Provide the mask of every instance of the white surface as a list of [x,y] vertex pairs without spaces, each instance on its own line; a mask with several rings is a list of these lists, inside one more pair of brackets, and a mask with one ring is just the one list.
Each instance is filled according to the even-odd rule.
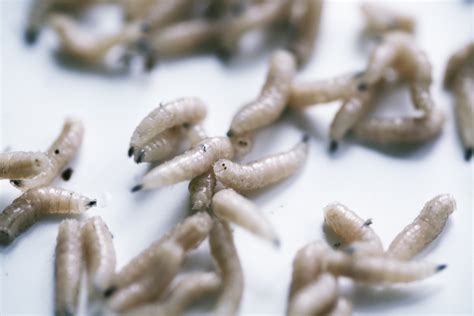
[[[399,8],[417,15],[419,45],[427,50],[434,67],[433,95],[438,105],[446,111],[448,118],[443,134],[437,141],[410,151],[388,152],[346,141],[334,157],[327,153],[327,131],[336,106],[324,106],[312,108],[299,115],[287,115],[275,125],[261,132],[250,159],[289,148],[300,138],[303,129],[311,134],[310,158],[304,170],[290,179],[252,196],[253,200],[264,210],[281,236],[282,246],[277,250],[239,229],[235,230],[236,242],[245,273],[245,290],[241,310],[242,315],[280,315],[284,313],[293,257],[297,249],[312,240],[322,238],[322,207],[332,201],[340,201],[357,211],[363,217],[374,219],[373,227],[387,246],[393,237],[418,214],[426,200],[444,191],[454,195],[458,206],[441,238],[421,256],[431,261],[448,264],[448,269],[429,279],[415,284],[383,288],[361,288],[352,293],[356,314],[469,314],[472,310],[472,258],[473,164],[464,162],[453,119],[451,96],[441,89],[441,78],[448,55],[473,37],[472,7],[463,2],[428,1],[421,3],[395,3]],[[70,182],[56,184],[106,201],[107,205],[90,211],[88,215],[101,214],[114,234],[119,267],[184,217],[188,208],[187,183],[135,195],[128,191],[147,167],[134,164],[126,155],[131,133],[142,117],[160,102],[183,96],[200,96],[210,107],[205,125],[210,135],[224,134],[233,115],[240,106],[258,93],[265,75],[268,52],[227,67],[209,55],[160,64],[152,74],[113,78],[59,67],[53,58],[51,40],[46,36],[30,50],[22,44],[22,22],[26,13],[25,1],[2,0],[1,31],[1,148],[9,146],[14,150],[45,150],[58,132],[65,116],[72,115],[82,118],[87,129],[81,155],[74,164],[74,173]],[[58,221],[52,220],[34,226],[6,249],[0,249],[1,275],[0,314],[51,314],[53,309],[53,258]],[[318,48],[311,64],[297,77],[301,78],[323,78],[363,68],[367,54],[359,49],[357,38],[363,22],[353,2],[333,2],[326,5]],[[390,95],[383,107],[410,109],[408,95],[404,92]],[[0,207],[5,208],[19,193],[4,181],[0,186]],[[193,268],[211,268],[211,262],[206,253],[206,243],[193,256]]]

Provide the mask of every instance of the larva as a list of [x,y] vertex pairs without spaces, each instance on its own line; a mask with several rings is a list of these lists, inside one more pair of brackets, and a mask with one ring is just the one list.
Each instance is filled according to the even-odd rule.
[[328,313],[328,315],[333,316],[348,316],[352,315],[352,312],[353,308],[352,304],[349,300],[345,298],[340,296],[337,300],[335,305]]
[[301,15],[294,17],[291,25],[293,33],[293,35],[290,39],[288,50],[294,53],[297,62],[300,67],[304,66],[309,60],[313,52],[318,35],[321,16],[323,4],[323,0],[305,0],[303,1],[293,1],[295,6],[301,3]]
[[63,315],[65,316],[76,315],[80,285],[83,260],[81,240],[80,225],[78,221],[74,220],[63,220],[59,226],[57,240],[55,255],[55,315]]
[[463,47],[454,53],[449,59],[445,70],[444,79],[444,86],[448,88],[450,87],[460,70],[460,69],[464,67],[469,60],[471,59],[474,54],[474,42],[472,42]]
[[369,225],[368,221],[361,218],[354,212],[344,205],[340,203],[333,203],[328,205],[324,209],[324,214],[325,222],[341,240],[345,244],[354,250],[354,254],[360,254],[365,256],[370,255],[382,255],[384,251],[382,243],[379,237]]
[[146,10],[146,14],[143,18],[143,21],[147,29],[154,30],[158,30],[163,27],[176,21],[190,12],[192,8],[192,0],[165,0],[163,1],[156,1]]
[[48,157],[44,154],[39,152],[10,152],[6,153],[0,153],[0,179],[23,179],[30,178],[38,174],[46,168],[47,168],[49,161]]
[[215,215],[220,218],[236,224],[256,235],[271,242],[277,247],[280,243],[280,242],[271,224],[257,207],[256,205],[249,200],[232,189],[224,189],[214,194],[212,201],[212,209]]
[[216,179],[213,171],[212,170],[194,178],[190,181],[188,189],[191,195],[191,206],[193,211],[204,211],[209,209],[216,184]]
[[205,272],[195,272],[185,276],[172,288],[169,294],[166,298],[159,302],[141,306],[127,312],[127,315],[154,316],[175,316],[182,315],[185,309],[195,301],[202,297],[216,292],[220,288],[221,282],[220,278],[213,272],[203,273]]
[[200,124],[195,124],[190,126],[189,125],[187,132],[187,137],[193,146],[202,141],[208,137],[203,126]]
[[244,285],[244,281],[242,269],[240,262],[234,243],[232,231],[228,223],[214,218],[214,224],[209,237],[209,242],[212,255],[220,271],[220,276],[222,280],[222,284],[215,308],[215,314],[219,316],[230,316],[237,315],[243,294]]
[[14,185],[23,190],[49,185],[54,179],[74,157],[78,152],[82,142],[84,132],[84,128],[82,122],[73,118],[67,118],[64,123],[61,133],[50,147],[46,153],[49,159],[49,163],[46,169],[34,177],[29,179],[17,180],[11,181]]
[[149,140],[145,145],[134,150],[134,158],[135,162],[139,163],[146,162],[151,162],[160,161],[168,158],[175,153],[181,139],[182,134],[181,127],[177,126],[168,129],[160,133]]
[[307,159],[308,151],[308,136],[305,135],[302,141],[289,150],[257,160],[247,164],[243,165],[224,159],[218,160],[214,165],[213,169],[217,180],[227,187],[230,187],[238,191],[249,191],[265,187],[287,178],[300,169]]
[[234,151],[234,156],[237,157],[242,157],[249,153],[252,149],[254,145],[255,137],[256,133],[252,131],[253,132],[249,132],[242,134],[238,135],[234,135],[234,136],[230,138]]
[[281,114],[285,108],[289,97],[291,83],[296,71],[296,65],[295,60],[292,54],[283,50],[279,50],[272,55],[269,66],[266,81],[259,95],[256,100],[242,107],[235,115],[232,120],[230,128],[227,135],[231,137],[253,131],[273,123]]
[[444,194],[436,196],[425,204],[422,210],[415,220],[403,229],[394,239],[386,252],[388,256],[400,260],[409,260],[426,248],[429,244],[439,236],[445,226],[450,215],[456,207],[455,200],[449,195]]
[[58,188],[46,187],[28,190],[12,202],[0,215],[0,244],[7,244],[11,242],[19,235],[45,216],[53,214],[79,214],[96,205],[96,201],[71,191]]
[[86,258],[89,281],[96,293],[103,295],[105,291],[109,288],[115,274],[116,260],[116,255],[112,235],[104,221],[98,216],[94,216],[86,221],[81,230],[83,242],[84,252]]
[[143,178],[140,184],[132,188],[132,192],[144,189],[149,189],[177,183],[182,181],[189,180],[204,173],[210,169],[215,161],[222,158],[230,159],[234,156],[232,146],[228,138],[224,137],[208,138],[199,143],[192,148],[181,155],[177,156],[171,160],[167,161],[148,172]]
[[296,293],[289,303],[288,315],[293,316],[326,315],[335,305],[337,298],[337,293],[338,295],[336,278],[329,273],[323,273],[308,285]]
[[379,118],[377,117],[369,118],[356,124],[353,129],[354,135],[361,140],[378,144],[388,144],[417,143],[427,141],[435,137],[441,132],[445,119],[444,113],[438,109],[434,109],[429,116],[420,118],[411,117],[393,118]]
[[416,23],[412,16],[407,15],[396,12],[383,6],[370,3],[364,3],[360,5],[360,9],[366,21],[365,30],[367,33],[375,35],[381,35],[393,31],[403,31],[409,33],[414,33]]
[[133,133],[130,143],[129,156],[133,155],[135,150],[142,147],[154,137],[160,133],[168,129],[185,123],[192,124],[198,123],[204,119],[207,113],[206,106],[200,99],[193,97],[189,97],[187,98],[182,98],[163,104],[162,104],[151,112],[142,120]]

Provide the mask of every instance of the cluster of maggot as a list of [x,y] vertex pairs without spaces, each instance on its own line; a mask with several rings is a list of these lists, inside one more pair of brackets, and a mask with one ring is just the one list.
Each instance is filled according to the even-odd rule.
[[40,220],[48,216],[69,216],[78,215],[97,204],[96,200],[81,195],[72,191],[49,186],[61,174],[64,180],[69,180],[72,174],[72,168],[65,168],[76,155],[81,145],[84,131],[82,122],[76,119],[68,118],[64,124],[61,133],[46,152],[16,152],[0,153],[0,179],[10,179],[10,183],[24,192],[0,213],[0,244],[8,245],[18,236]]
[[385,252],[382,243],[375,231],[370,227],[372,220],[364,220],[347,207],[339,203],[332,203],[324,208],[325,223],[342,242],[336,244],[338,249],[332,249],[324,241],[315,241],[304,246],[297,252],[293,262],[292,280],[289,292],[288,305],[288,315],[352,315],[352,305],[349,299],[341,294],[338,278],[343,277],[349,278],[356,282],[375,284],[407,283],[421,280],[429,277],[446,268],[446,264],[434,264],[429,262],[411,259],[428,247],[442,232],[450,215],[456,208],[455,200],[449,195],[443,194],[435,197],[426,203],[418,216],[395,237]]
[[[311,56],[318,32],[323,0],[206,0],[202,1],[188,0],[165,1],[157,0],[88,0],[84,1],[52,0],[33,0],[25,33],[25,41],[31,44],[36,42],[42,28],[47,25],[56,32],[59,41],[60,52],[80,63],[98,69],[106,69],[112,66],[125,67],[134,56],[141,56],[146,69],[151,69],[158,60],[208,51],[213,51],[225,59],[238,53],[243,39],[247,34],[257,32],[278,32],[285,38],[286,44],[296,55],[299,65],[303,66]],[[119,30],[111,34],[91,33],[80,21],[82,16],[99,7],[105,10],[104,3],[109,7],[118,7],[123,14],[123,21]],[[119,52],[114,59],[113,52]]]

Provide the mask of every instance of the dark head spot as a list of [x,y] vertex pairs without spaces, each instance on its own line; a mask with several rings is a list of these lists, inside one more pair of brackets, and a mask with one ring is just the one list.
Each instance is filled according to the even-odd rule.
[[233,137],[234,133],[232,130],[230,130],[226,133],[227,137]]
[[65,169],[61,175],[62,179],[65,181],[71,180],[70,179],[73,173],[73,169],[72,168],[68,168],[66,169]]
[[57,155],[60,153],[59,149],[57,149],[53,152]]
[[357,89],[360,91],[366,91],[368,88],[368,84],[365,82],[361,82],[357,85]]
[[116,292],[117,288],[116,286],[111,286],[111,287],[104,291],[104,297],[107,298],[111,296],[112,294]]
[[447,265],[445,264],[441,264],[437,266],[436,269],[437,272],[441,271],[445,269],[446,269]]
[[97,205],[97,200],[93,199],[95,200],[92,200],[89,202],[87,204],[88,207],[93,207]]
[[133,146],[129,148],[128,152],[128,156],[131,157],[134,153],[134,147]]
[[237,143],[240,143],[238,144],[242,146],[246,146],[249,144],[245,141],[241,140]]
[[186,122],[182,124],[183,128],[184,128],[188,129],[190,126],[190,124]]
[[9,182],[18,187],[21,187],[23,183],[22,180],[12,180]]
[[133,187],[132,187],[131,191],[132,193],[135,192],[139,191],[144,187],[141,185],[137,185]]
[[26,44],[31,45],[35,44],[38,38],[39,33],[38,30],[32,28],[28,28],[25,32],[24,35],[24,39]]
[[307,143],[309,140],[309,135],[308,134],[304,134],[302,140],[303,142]]

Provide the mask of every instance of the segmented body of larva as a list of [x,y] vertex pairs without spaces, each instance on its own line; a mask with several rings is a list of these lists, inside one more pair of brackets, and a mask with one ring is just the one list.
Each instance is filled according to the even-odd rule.
[[247,164],[243,165],[224,159],[218,160],[214,165],[213,169],[217,180],[227,187],[230,187],[238,191],[247,191],[262,188],[287,178],[301,168],[306,161],[308,153],[308,137],[305,135],[302,141],[288,151],[269,156]]
[[88,276],[90,284],[92,284],[95,292],[101,295],[108,289],[115,275],[116,259],[116,255],[112,235],[104,221],[98,216],[94,216],[86,221],[81,230],[83,242],[84,252],[86,259]]
[[333,316],[348,316],[352,315],[352,312],[353,308],[352,304],[349,300],[345,298],[340,296],[337,300],[334,307],[328,312],[328,315]]
[[31,189],[49,185],[60,173],[65,167],[74,157],[77,153],[82,143],[84,128],[82,122],[76,119],[71,118],[67,118],[63,126],[61,133],[47,151],[47,155],[50,163],[48,164],[47,168],[33,178],[20,180],[11,181],[14,185],[23,190]]
[[334,307],[337,300],[337,294],[338,294],[336,278],[329,273],[323,273],[309,284],[297,292],[289,303],[288,316],[295,316],[324,315]]
[[249,132],[242,134],[238,135],[234,135],[234,136],[230,138],[234,151],[234,156],[240,158],[244,156],[249,153],[252,149],[253,148],[255,139],[256,133],[252,131],[253,132]]
[[197,144],[207,138],[208,138],[208,136],[204,128],[201,124],[195,124],[190,126],[187,129],[187,137],[191,143],[192,147],[193,146]]
[[420,118],[411,117],[393,118],[376,118],[378,117],[369,118],[356,124],[353,129],[354,135],[361,140],[378,144],[390,144],[417,143],[429,140],[437,136],[442,130],[445,119],[444,113],[438,109],[434,109],[429,116]]
[[352,249],[354,254],[365,256],[370,255],[382,255],[384,251],[382,243],[379,237],[369,225],[371,222],[361,218],[354,212],[342,204],[340,203],[334,203],[327,205],[324,209],[324,214],[325,222],[341,240],[346,245]]
[[147,115],[139,124],[132,135],[130,143],[129,156],[133,155],[135,150],[142,147],[154,137],[160,133],[172,127],[184,124],[184,123],[193,124],[198,123],[204,119],[207,113],[206,106],[200,99],[192,97],[181,98],[159,106]]
[[80,287],[81,275],[83,264],[83,260],[81,238],[80,225],[78,221],[74,220],[64,220],[59,226],[57,240],[55,258],[55,315],[67,316],[76,315]]
[[415,256],[428,246],[431,242],[437,238],[444,228],[450,215],[456,207],[455,200],[449,195],[439,195],[427,202],[418,216],[396,236],[390,245],[386,253],[390,257],[402,260],[409,260]]
[[237,315],[243,294],[244,282],[242,269],[238,255],[234,243],[232,231],[228,223],[214,218],[214,224],[210,233],[209,242],[212,255],[220,271],[220,276],[222,280],[222,284],[219,296],[215,308],[215,314],[219,316],[230,316]]
[[254,234],[273,243],[277,247],[280,242],[271,224],[264,215],[257,207],[254,203],[249,200],[232,189],[224,189],[214,194],[212,201],[212,209],[215,215],[220,218],[236,224]]
[[233,158],[233,149],[228,137],[214,137],[205,139],[183,154],[161,164],[150,171],[144,176],[140,184],[132,188],[132,192],[144,189],[149,189],[177,183],[182,181],[189,180],[206,172],[211,168],[215,161],[222,158],[229,159]]
[[394,31],[403,31],[409,33],[414,33],[416,23],[413,17],[392,10],[384,6],[373,4],[375,3],[363,3],[359,6],[366,22],[365,31],[372,35],[382,35]]
[[0,179],[21,179],[30,178],[38,174],[48,167],[49,161],[48,157],[44,154],[40,152],[9,152],[7,153],[0,153]]
[[280,50],[272,54],[265,84],[256,100],[242,107],[233,117],[229,131],[227,136],[231,137],[253,131],[268,125],[278,119],[286,107],[290,91],[290,86],[296,71],[296,67],[295,60],[292,54],[284,50]]
[[74,192],[58,188],[46,187],[41,188],[32,189],[24,193],[18,198],[13,201],[0,215],[0,244],[7,244],[13,241],[19,235],[45,216],[53,214],[79,214],[96,205],[96,201],[80,195]]
[[168,158],[175,153],[180,141],[182,134],[181,127],[177,126],[168,129],[158,134],[148,141],[145,145],[141,147],[137,147],[134,151],[134,158],[135,162],[139,163],[144,162],[151,162],[160,161]]
[[141,306],[127,312],[127,315],[148,316],[175,316],[182,315],[185,309],[195,301],[207,295],[217,292],[221,284],[220,278],[213,272],[203,273],[205,272],[195,272],[185,276],[174,285],[167,296],[164,299],[157,303],[153,303]]
[[195,177],[189,184],[188,190],[189,190],[191,197],[191,205],[193,211],[204,211],[208,210],[211,204],[212,198],[216,184],[216,180],[213,170],[207,172],[202,175]]

